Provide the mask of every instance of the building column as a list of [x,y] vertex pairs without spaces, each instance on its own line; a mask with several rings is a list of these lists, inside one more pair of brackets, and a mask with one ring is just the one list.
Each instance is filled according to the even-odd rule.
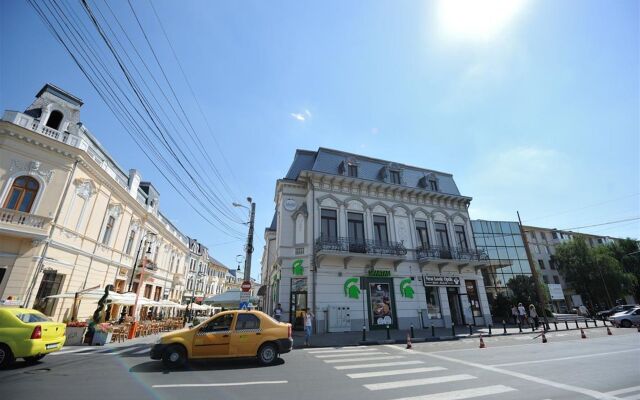
[[338,219],[337,223],[338,227],[338,236],[341,237],[347,237],[348,235],[347,222],[347,214],[345,206],[342,204],[339,205],[338,215]]

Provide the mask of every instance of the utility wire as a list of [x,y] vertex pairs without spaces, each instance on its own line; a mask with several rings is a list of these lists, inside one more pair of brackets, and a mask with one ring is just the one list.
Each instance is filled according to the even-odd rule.
[[[46,14],[33,0],[26,0],[34,9],[41,19],[45,22],[45,26],[67,51],[83,73],[87,77],[94,88],[116,116],[123,115],[129,117],[134,126],[137,126],[137,121],[131,117],[131,115],[126,112],[126,108],[122,107],[120,111],[124,110],[124,114],[119,114],[113,107],[118,107],[108,100],[113,100],[110,96],[114,93],[106,94],[99,88],[104,82],[104,77],[94,70],[91,71],[99,77],[97,82],[88,70],[96,66],[91,61],[87,61],[88,54],[85,52],[80,55],[89,65],[88,69],[84,67],[78,58],[69,47],[63,36],[71,42],[76,51],[79,51],[76,43],[70,40],[71,30],[64,31],[64,28],[60,28],[60,26],[64,27],[64,23],[57,27],[62,30],[57,31],[55,25],[48,17],[56,13],[61,19],[65,18],[59,5],[54,1],[55,8],[50,8],[45,2],[44,5],[48,11]],[[210,223],[217,227],[215,223],[201,213],[199,209],[194,206],[175,185],[162,169],[158,165],[144,150],[144,148],[134,135],[127,129],[127,125],[118,119],[137,145],[142,149],[145,155],[160,172],[163,176],[187,203],[201,216]],[[143,131],[139,130],[143,138],[147,138]],[[67,19],[70,27],[74,25]],[[146,139],[147,144],[152,144]],[[57,22],[60,20],[53,18]],[[117,84],[114,79],[113,83]],[[77,34],[78,31],[74,29]],[[206,210],[207,207],[202,208]],[[240,236],[235,236],[239,238]]]

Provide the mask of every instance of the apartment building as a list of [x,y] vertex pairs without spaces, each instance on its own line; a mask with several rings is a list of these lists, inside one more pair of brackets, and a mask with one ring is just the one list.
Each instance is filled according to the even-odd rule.
[[308,308],[315,313],[316,332],[359,331],[364,327],[368,329],[400,328],[473,324],[482,326],[491,320],[481,270],[489,265],[487,253],[475,247],[468,211],[471,198],[460,194],[451,174],[324,148],[314,151],[298,150],[285,177],[277,181],[274,198],[276,209],[272,224],[265,231],[265,246],[262,262],[263,299],[265,309],[270,311],[279,302],[285,311],[283,318],[301,328],[303,310]]

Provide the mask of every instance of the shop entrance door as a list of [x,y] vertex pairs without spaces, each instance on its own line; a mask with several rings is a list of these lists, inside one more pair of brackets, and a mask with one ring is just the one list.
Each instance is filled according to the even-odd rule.
[[375,278],[369,278],[367,282],[368,308],[369,314],[369,323],[370,329],[385,329],[388,324],[391,329],[397,329],[397,316],[395,307],[393,279]]
[[457,287],[447,287],[447,293],[452,323],[456,325],[465,325],[464,316],[462,311],[459,293]]
[[292,292],[290,299],[290,322],[294,330],[304,330],[304,313],[307,308],[307,292],[305,291],[303,292]]

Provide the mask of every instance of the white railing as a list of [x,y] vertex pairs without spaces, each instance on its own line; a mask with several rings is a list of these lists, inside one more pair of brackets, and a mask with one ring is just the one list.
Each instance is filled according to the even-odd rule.
[[21,226],[25,226],[40,229],[44,229],[46,225],[48,225],[51,220],[51,218],[39,216],[10,209],[0,208],[0,223]]

